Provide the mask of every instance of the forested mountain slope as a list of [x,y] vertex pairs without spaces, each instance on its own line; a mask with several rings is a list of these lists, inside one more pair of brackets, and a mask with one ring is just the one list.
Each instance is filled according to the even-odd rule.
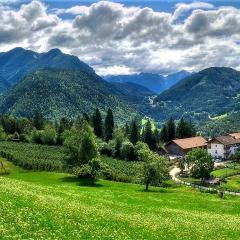
[[228,112],[240,110],[240,72],[230,68],[216,67],[209,68],[192,75],[186,78],[168,90],[159,95],[155,100],[156,107],[151,109],[151,114],[158,119],[165,119],[171,116],[178,118],[184,116],[188,116],[197,121],[204,121],[211,117],[224,114]]
[[35,111],[41,111],[48,119],[58,119],[65,116],[74,117],[81,113],[92,113],[95,108],[98,107],[104,111],[109,107],[113,109],[114,113],[118,120],[125,120],[129,119],[136,114],[136,111],[113,93],[119,91],[110,84],[106,82],[96,75],[90,74],[83,71],[52,69],[41,69],[43,70],[38,70],[28,75],[7,92],[3,95],[0,105],[1,112],[5,114],[12,114],[18,116],[32,116]]

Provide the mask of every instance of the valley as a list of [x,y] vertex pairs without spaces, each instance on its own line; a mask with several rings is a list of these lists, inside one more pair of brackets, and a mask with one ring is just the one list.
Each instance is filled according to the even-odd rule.
[[[0,55],[0,82],[2,86],[2,95],[0,99],[1,114],[11,114],[19,117],[24,116],[32,117],[36,110],[40,110],[49,119],[54,119],[66,116],[74,119],[78,114],[89,113],[98,106],[104,112],[108,107],[113,108],[116,114],[118,123],[122,124],[125,118],[130,119],[136,117],[140,119],[145,116],[154,119],[159,127],[172,116],[176,120],[180,120],[182,117],[190,120],[200,128],[204,135],[213,135],[207,129],[209,125],[221,125],[221,119],[215,117],[229,114],[240,111],[238,102],[240,76],[239,72],[229,68],[211,68],[192,74],[184,71],[164,77],[156,74],[148,74],[142,73],[133,75],[109,76],[105,77],[106,81],[95,73],[92,68],[74,56],[69,55],[62,53],[59,49],[54,49],[46,53],[38,53],[21,48],[17,48]],[[20,62],[22,58],[26,60]],[[34,105],[33,109],[30,105]]]
[[240,46],[240,1],[212,0],[155,0],[151,1],[101,0],[81,1],[23,0],[0,0],[0,240],[148,240],[240,240],[240,64],[239,60]]

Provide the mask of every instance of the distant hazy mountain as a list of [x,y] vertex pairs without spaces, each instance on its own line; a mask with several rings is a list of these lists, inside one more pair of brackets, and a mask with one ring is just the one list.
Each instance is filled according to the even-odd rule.
[[84,71],[74,70],[68,70],[52,69],[48,68],[34,71],[26,76],[14,86],[4,94],[0,103],[0,111],[4,114],[12,114],[18,116],[33,116],[35,111],[41,111],[44,115],[50,119],[58,119],[65,116],[71,117],[75,117],[81,113],[92,113],[96,107],[100,108],[102,111],[106,111],[110,107],[113,111],[117,120],[122,121],[130,120],[136,113],[135,109],[130,106],[123,100],[125,96],[120,93],[118,88],[116,88],[95,74],[90,74]]
[[62,53],[59,49],[53,49],[48,52],[44,53],[38,53],[30,50],[26,50],[22,48],[16,48],[6,52],[0,54],[0,92],[4,91],[21,79],[29,73],[35,70],[47,67],[52,68],[64,69],[68,69],[84,71],[90,73],[94,73],[94,70],[86,64],[84,62],[80,61],[78,57]]
[[212,117],[224,114],[233,111],[240,111],[240,72],[230,68],[217,67],[213,67],[201,71],[186,78],[158,96],[155,100],[155,108],[152,109],[152,113],[156,119],[166,119],[172,116],[178,118],[185,115],[199,121],[206,121],[210,116]]
[[140,85],[134,83],[124,82],[126,83],[111,82],[113,83],[109,83],[117,90],[115,91],[112,90],[112,91],[115,95],[129,103],[137,104],[141,104],[141,103],[146,101],[146,97],[154,95],[155,93],[148,89]]
[[166,76],[164,76],[157,74],[148,73],[144,73],[129,75],[108,76],[105,77],[106,80],[110,82],[116,82],[120,83],[129,82],[138,84],[147,88],[153,92],[158,93],[160,93],[168,89],[175,84],[184,78],[190,75],[190,73],[185,71],[180,71],[180,72]]

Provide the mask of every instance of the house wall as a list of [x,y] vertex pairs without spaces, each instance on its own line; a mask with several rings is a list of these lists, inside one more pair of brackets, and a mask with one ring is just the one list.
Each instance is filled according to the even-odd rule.
[[174,155],[178,155],[182,156],[184,155],[184,151],[176,144],[173,142],[169,144],[165,147],[170,154]]
[[217,143],[211,143],[209,144],[208,145],[208,153],[214,158],[221,158],[225,159],[229,158],[232,154],[236,153],[236,152],[239,148],[240,147],[236,145],[230,146],[224,146],[223,144]]
[[236,152],[239,148],[239,146],[231,146],[229,149],[229,156],[235,154]]
[[224,145],[223,144],[217,143],[211,142],[213,143],[209,143],[208,146],[208,153],[214,158],[225,158],[226,151],[225,153]]

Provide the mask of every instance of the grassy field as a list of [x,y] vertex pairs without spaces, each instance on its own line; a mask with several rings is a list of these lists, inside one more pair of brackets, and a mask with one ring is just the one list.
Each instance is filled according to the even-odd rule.
[[1,239],[219,239],[239,239],[240,229],[240,198],[228,196],[221,199],[216,195],[198,192],[194,189],[172,185],[168,189],[151,187],[151,191],[147,193],[143,191],[144,187],[140,185],[113,182],[102,180],[98,181],[96,186],[90,187],[78,181],[70,175],[61,173],[39,172],[34,172],[23,170],[8,163],[8,167],[11,171],[10,175],[0,177],[0,233]]
[[227,189],[230,189],[236,191],[240,191],[240,175],[235,175],[237,176],[234,176],[226,178],[227,183],[226,181],[226,183],[222,183],[222,186]]
[[211,174],[212,175],[215,177],[223,177],[228,175],[235,174],[239,173],[239,169],[227,168],[221,168],[223,169],[218,169],[213,171]]

